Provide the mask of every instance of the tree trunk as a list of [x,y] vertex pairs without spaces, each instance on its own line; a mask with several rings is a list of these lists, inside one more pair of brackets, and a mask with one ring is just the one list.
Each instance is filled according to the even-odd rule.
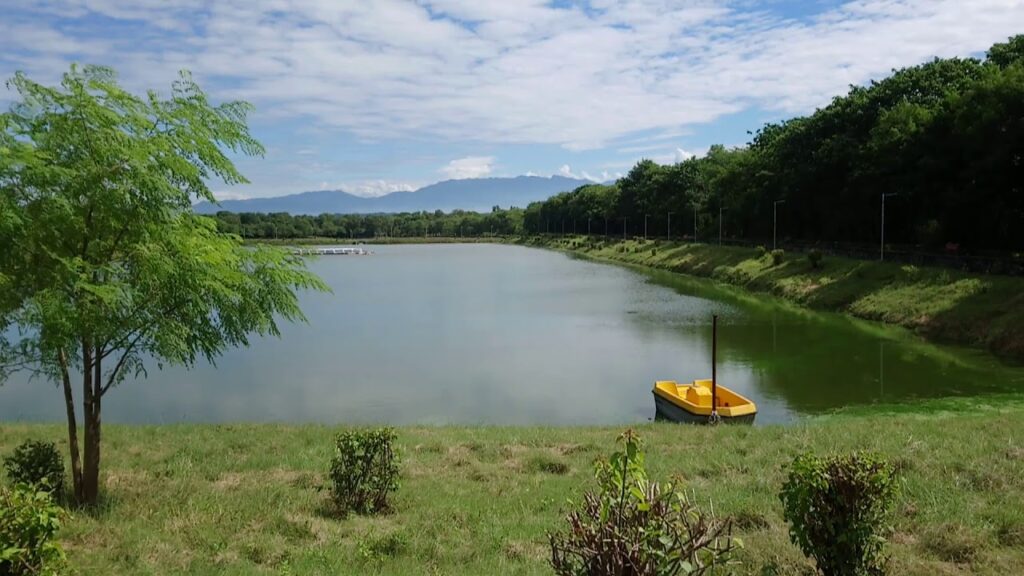
[[101,396],[98,389],[99,378],[95,378],[93,369],[99,370],[99,354],[94,361],[92,347],[86,343],[83,347],[83,381],[84,403],[84,459],[81,504],[95,504],[98,498],[99,482],[100,447],[100,405]]
[[65,352],[62,348],[59,352],[59,361],[61,368],[62,382],[67,418],[69,446],[72,472],[74,501],[79,502],[83,501],[82,467],[78,441],[77,423],[72,392],[72,387]]

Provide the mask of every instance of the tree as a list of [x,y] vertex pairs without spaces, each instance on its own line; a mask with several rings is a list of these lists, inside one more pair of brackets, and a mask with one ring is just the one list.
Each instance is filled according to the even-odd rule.
[[[140,98],[121,89],[112,70],[99,67],[72,68],[58,87],[45,87],[18,73],[8,84],[21,98],[0,119],[0,237],[4,249],[0,267],[0,378],[14,370],[29,370],[60,385],[66,409],[75,498],[82,503],[96,503],[99,485],[102,399],[129,376],[144,376],[150,363],[192,365],[200,358],[212,361],[228,347],[247,345],[251,334],[278,334],[278,321],[303,320],[295,291],[328,288],[293,255],[273,248],[243,248],[239,237],[217,232],[215,220],[192,213],[192,199],[215,200],[206,183],[215,177],[229,184],[245,182],[225,152],[259,155],[264,150],[250,134],[244,120],[251,107],[242,101],[213,105],[186,72],[173,85],[169,100],[151,92]],[[79,452],[78,425],[71,379],[80,377],[82,394],[83,450]]]

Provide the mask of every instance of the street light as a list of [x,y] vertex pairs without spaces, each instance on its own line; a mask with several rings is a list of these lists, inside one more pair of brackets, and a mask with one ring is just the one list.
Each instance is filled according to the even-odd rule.
[[787,202],[784,200],[776,200],[773,204],[773,252],[776,248],[777,228],[777,208],[778,204]]
[[693,205],[694,211],[694,225],[693,242],[696,243],[697,241],[697,210],[698,208],[696,204]]
[[669,241],[671,241],[671,217],[674,212],[668,212],[668,217],[667,236]]
[[885,201],[886,197],[897,196],[899,193],[881,193],[881,230],[880,261],[884,261],[884,250],[885,246],[884,242],[885,222]]
[[625,242],[626,238],[626,233],[628,217],[624,217],[623,220],[623,239]]
[[650,215],[645,214],[644,219],[644,239],[646,242],[648,235],[648,225],[647,227],[648,221],[648,216]]
[[719,213],[719,246],[723,245],[722,244],[723,234],[723,212],[724,208],[720,204]]

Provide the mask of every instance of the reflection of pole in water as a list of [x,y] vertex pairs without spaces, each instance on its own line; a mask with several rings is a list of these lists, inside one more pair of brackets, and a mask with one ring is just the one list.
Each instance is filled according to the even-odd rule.
[[879,399],[881,400],[884,395],[884,341],[879,341],[879,372],[880,394]]
[[772,342],[773,354],[777,353],[776,352],[776,326],[777,312],[773,310],[772,315]]

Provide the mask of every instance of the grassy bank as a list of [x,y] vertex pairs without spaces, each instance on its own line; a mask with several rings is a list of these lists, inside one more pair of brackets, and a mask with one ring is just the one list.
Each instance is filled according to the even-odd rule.
[[[107,426],[104,433],[104,505],[96,512],[77,511],[61,535],[73,564],[85,574],[548,574],[546,532],[561,527],[566,501],[592,485],[591,461],[610,451],[619,428],[403,428],[398,431],[405,473],[393,515],[337,520],[326,514],[327,493],[321,490],[336,428],[317,426],[238,425],[175,425],[150,427]],[[705,428],[652,424],[639,427],[648,444],[648,467],[656,478],[681,475],[698,499],[717,514],[733,516],[745,545],[740,573],[807,573],[811,567],[789,540],[777,496],[786,464],[800,451],[875,450],[894,461],[899,469],[901,488],[891,546],[893,574],[1024,574],[1024,400],[1006,399],[1001,408],[955,404],[915,414],[879,412],[821,418],[791,426]],[[0,425],[0,454],[27,437],[64,438],[60,425]]]
[[534,237],[518,240],[523,244],[569,251],[600,259],[622,262],[714,279],[755,291],[766,292],[814,309],[842,312],[861,318],[905,326],[934,341],[982,347],[1006,357],[1024,360],[1024,278],[971,274],[943,268],[927,268],[825,256],[819,268],[812,268],[805,254],[786,254],[781,265],[773,265],[770,257],[748,248],[642,240],[603,240],[584,237]]
[[497,237],[432,237],[395,237],[361,238],[352,239],[321,237],[269,239],[246,239],[245,244],[262,244],[282,246],[326,246],[365,244],[381,245],[402,244],[442,244],[465,243],[486,243],[501,242],[505,240]]

